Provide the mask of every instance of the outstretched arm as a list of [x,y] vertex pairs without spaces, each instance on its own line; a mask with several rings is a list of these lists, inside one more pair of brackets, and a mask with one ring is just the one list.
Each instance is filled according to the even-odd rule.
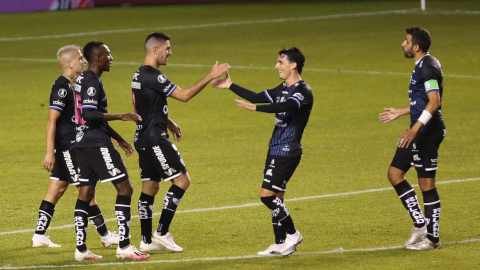
[[298,103],[292,99],[288,99],[286,102],[277,103],[265,105],[256,105],[248,103],[242,100],[234,100],[236,101],[238,106],[247,108],[248,109],[253,111],[257,111],[271,113],[275,113],[293,111],[298,109]]
[[270,102],[268,98],[266,96],[264,92],[257,93],[242,87],[233,83],[227,70],[226,75],[227,76],[223,79],[216,79],[212,81],[212,85],[217,88],[227,88],[239,96],[253,103],[268,103]]
[[226,63],[218,65],[218,60],[213,67],[209,74],[193,85],[183,89],[177,86],[176,90],[170,96],[181,101],[186,102],[189,100],[205,88],[206,85],[211,81],[217,78],[231,67]]
[[379,120],[385,123],[387,123],[396,119],[401,116],[408,114],[410,114],[410,106],[408,106],[406,107],[397,109],[392,107],[390,108],[384,108],[385,112],[379,114]]
[[83,119],[87,121],[90,121],[98,123],[106,121],[118,120],[127,121],[142,121],[141,117],[137,114],[136,113],[114,114],[102,113],[94,109],[85,108],[83,111]]

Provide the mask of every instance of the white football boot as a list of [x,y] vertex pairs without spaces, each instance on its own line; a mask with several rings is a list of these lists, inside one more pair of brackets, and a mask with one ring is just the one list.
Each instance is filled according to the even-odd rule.
[[123,258],[137,260],[144,260],[149,258],[151,256],[150,255],[139,251],[135,246],[131,245],[124,249],[121,249],[118,245],[116,253],[117,258]]
[[90,250],[86,249],[88,250],[84,252],[80,252],[77,248],[75,251],[75,260],[78,261],[89,260],[93,260],[102,259],[103,257],[104,256],[93,254]]
[[49,236],[34,234],[34,235],[31,240],[31,246],[34,247],[62,247],[60,246],[62,245],[53,243],[49,238],[51,236]]
[[108,248],[112,246],[113,245],[118,245],[119,243],[119,235],[115,233],[117,231],[111,232],[109,230],[106,236],[101,236],[101,240],[104,247]]
[[426,237],[427,233],[427,228],[428,227],[424,226],[420,228],[415,227],[411,230],[411,234],[408,240],[404,243],[404,247],[414,244],[422,240]]
[[163,246],[164,247],[168,250],[172,251],[173,252],[182,252],[183,250],[183,248],[182,248],[175,243],[173,237],[169,232],[166,234],[162,236],[161,236],[159,232],[155,232],[153,235],[153,237],[152,241]]

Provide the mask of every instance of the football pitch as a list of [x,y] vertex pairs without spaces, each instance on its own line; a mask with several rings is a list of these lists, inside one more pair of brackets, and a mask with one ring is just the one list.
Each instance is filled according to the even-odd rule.
[[[347,1],[150,6],[0,15],[0,117],[2,148],[0,152],[1,191],[0,224],[0,269],[66,268],[79,269],[282,269],[480,269],[480,158],[480,105],[480,1],[433,1],[427,0],[427,11],[421,12],[419,1]],[[56,61],[56,50],[67,44],[83,45],[92,40],[103,40],[110,48],[114,61],[110,72],[101,75],[108,97],[109,113],[133,112],[130,84],[134,73],[144,60],[143,41],[154,30],[171,35],[172,55],[167,66],[161,68],[171,81],[183,88],[192,85],[209,72],[215,61],[231,64],[230,76],[235,83],[258,92],[276,86],[281,82],[274,67],[280,49],[294,46],[299,47],[307,58],[302,77],[311,87],[316,101],[302,140],[304,149],[302,161],[288,185],[285,202],[304,241],[293,255],[286,257],[260,257],[255,254],[274,242],[270,212],[258,199],[264,163],[274,122],[274,115],[237,108],[232,91],[209,86],[186,104],[169,98],[169,117],[182,127],[183,140],[176,144],[187,166],[192,182],[181,203],[170,228],[177,244],[184,248],[184,253],[150,252],[150,260],[138,262],[116,259],[114,248],[103,248],[97,233],[90,223],[87,243],[90,250],[105,257],[99,261],[74,262],[75,232],[73,225],[73,212],[78,192],[71,186],[55,208],[55,215],[46,234],[62,248],[30,248],[30,242],[36,223],[39,205],[47,190],[50,176],[42,166],[46,151],[45,134],[50,88],[61,72]],[[377,119],[384,107],[403,107],[408,105],[408,84],[414,65],[413,60],[404,58],[401,46],[406,28],[414,25],[426,28],[432,35],[431,54],[441,61],[444,73],[443,113],[447,129],[447,135],[439,150],[438,190],[442,203],[440,226],[441,250],[416,252],[403,249],[401,245],[408,238],[412,223],[386,176],[398,139],[409,126],[409,117],[405,116],[385,125]],[[140,240],[140,226],[137,204],[141,186],[137,155],[127,158],[122,153],[133,186],[131,231],[132,243],[138,247]],[[114,209],[116,192],[112,184],[97,185],[97,201],[111,231],[117,230]],[[109,122],[126,139],[132,143],[136,127],[132,122]],[[153,225],[157,224],[164,195],[171,184],[163,182],[156,200]],[[417,183],[413,168],[406,176],[411,184]]]

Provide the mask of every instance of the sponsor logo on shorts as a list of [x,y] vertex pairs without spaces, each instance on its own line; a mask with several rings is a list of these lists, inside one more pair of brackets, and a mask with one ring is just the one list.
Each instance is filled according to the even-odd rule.
[[437,163],[438,161],[438,159],[431,159],[431,163]]
[[115,168],[115,167],[112,163],[113,161],[107,147],[101,147],[100,150],[102,154],[103,158],[105,162],[106,167],[110,175],[115,176],[121,172],[119,169]]
[[269,183],[270,183],[270,180],[266,179],[265,179],[262,181]]
[[271,210],[271,214],[273,218],[274,217],[278,216],[279,212],[280,214],[280,210],[278,207],[277,209]]
[[416,161],[421,161],[421,160],[418,156],[418,154],[414,154],[416,155],[413,155],[413,160]]
[[159,146],[155,146],[151,148],[154,150],[155,155],[156,155],[158,160],[159,160],[163,170],[165,171],[169,169],[171,167],[168,164],[166,159]]
[[73,182],[77,182],[78,180],[77,176],[73,163],[70,152],[67,150],[62,152],[63,154],[66,165],[69,172],[73,181]]
[[264,174],[268,176],[273,176],[272,169],[268,169],[266,173]]
[[62,88],[60,90],[59,88],[58,95],[58,96],[63,97],[61,98],[66,97],[67,94],[67,90],[66,90]]
[[54,106],[55,105],[58,105],[64,107],[65,105],[63,102],[59,101],[53,101]]

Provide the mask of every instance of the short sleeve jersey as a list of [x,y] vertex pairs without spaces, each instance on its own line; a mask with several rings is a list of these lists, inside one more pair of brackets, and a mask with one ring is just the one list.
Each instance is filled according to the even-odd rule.
[[[411,127],[416,123],[429,102],[428,93],[434,91],[439,92],[440,98],[440,104],[442,103],[443,95],[443,71],[440,62],[434,57],[428,54],[420,60],[416,65],[411,78],[409,89]],[[429,127],[438,125],[439,124],[443,124],[443,118],[441,112],[441,105],[433,115],[431,119],[424,128],[419,131],[424,133]]]
[[99,77],[94,72],[87,70],[82,73],[77,79],[75,87],[75,99],[76,109],[75,113],[76,125],[76,141],[75,148],[98,147],[108,146],[112,145],[110,137],[107,129],[108,123],[106,122],[97,123],[90,121],[85,121],[82,116],[84,110],[96,110],[102,113],[108,113],[106,94],[102,83]]
[[55,149],[66,150],[72,147],[75,141],[75,118],[74,87],[67,78],[60,76],[55,82],[52,88],[50,96],[50,103],[49,108],[61,112],[60,116],[57,120],[56,124],[55,143]]
[[157,69],[147,65],[139,68],[134,74],[132,82],[132,94],[134,110],[137,114],[141,116],[142,121],[137,122],[136,133],[135,132],[134,143],[136,148],[140,148],[152,146],[169,142],[167,126],[168,120],[168,109],[167,98],[176,90],[177,86],[168,80],[167,76]]
[[275,113],[275,126],[269,145],[269,155],[287,157],[291,157],[301,155],[302,151],[302,147],[300,143],[302,138],[303,132],[307,124],[313,105],[313,96],[310,86],[302,80],[289,87],[288,88],[285,82],[275,88],[266,90],[264,92],[271,104],[272,103],[286,102],[289,98],[293,100],[298,104],[298,110],[287,112]]

